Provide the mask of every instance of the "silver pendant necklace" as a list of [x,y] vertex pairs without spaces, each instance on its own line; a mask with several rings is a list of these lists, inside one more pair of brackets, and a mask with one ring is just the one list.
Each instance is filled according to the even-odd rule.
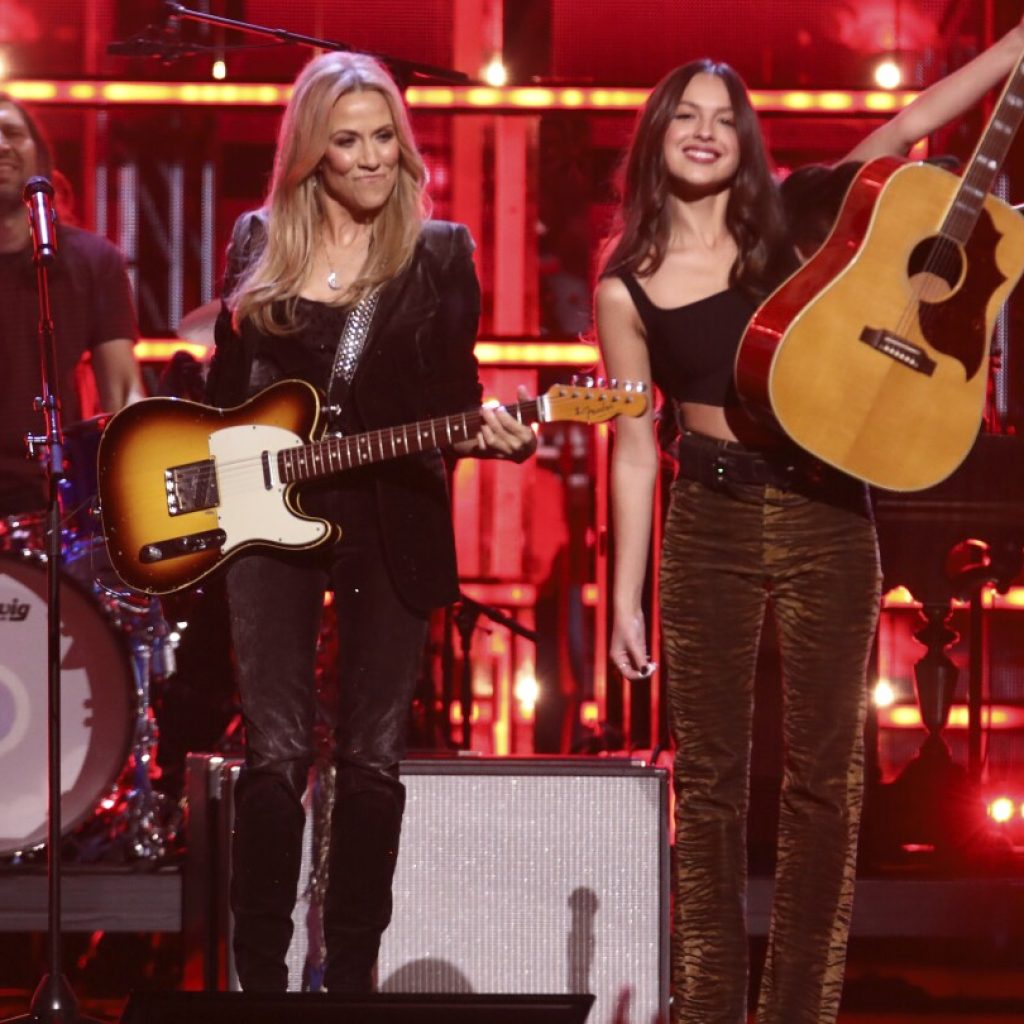
[[341,285],[338,282],[336,273],[332,267],[325,251],[325,258],[328,263],[329,272],[326,278],[326,282],[329,289],[333,291],[339,291],[343,290]]

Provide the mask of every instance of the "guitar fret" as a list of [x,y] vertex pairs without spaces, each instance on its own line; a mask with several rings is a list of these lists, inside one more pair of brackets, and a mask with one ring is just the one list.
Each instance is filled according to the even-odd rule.
[[383,436],[381,431],[377,433],[378,440],[378,444],[380,455],[382,461],[385,457],[383,443]]
[[450,419],[446,417],[444,421],[446,432],[448,444],[450,445],[454,443],[452,438],[451,427]]

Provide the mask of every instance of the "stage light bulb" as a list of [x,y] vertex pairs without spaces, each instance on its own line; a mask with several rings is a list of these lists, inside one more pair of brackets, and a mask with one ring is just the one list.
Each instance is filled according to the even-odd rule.
[[891,683],[886,679],[879,679],[875,685],[872,694],[872,698],[873,702],[876,707],[887,707],[892,706],[895,701],[896,697],[895,691]]
[[898,65],[895,61],[886,59],[880,62],[875,68],[874,77],[877,85],[882,89],[891,90],[898,88],[902,81],[902,73]]
[[220,81],[225,79],[227,74],[226,67],[226,62],[222,59],[218,59],[213,62],[211,72],[213,79]]
[[1004,823],[1009,821],[1014,815],[1016,809],[1014,801],[1008,797],[998,797],[990,802],[988,808],[989,814],[992,819],[999,823]]
[[521,704],[531,707],[537,703],[540,693],[540,685],[531,671],[524,671],[519,674],[514,687],[515,697]]
[[507,70],[499,55],[495,55],[483,70],[482,75],[483,80],[489,85],[497,88],[506,85],[508,81],[508,75]]

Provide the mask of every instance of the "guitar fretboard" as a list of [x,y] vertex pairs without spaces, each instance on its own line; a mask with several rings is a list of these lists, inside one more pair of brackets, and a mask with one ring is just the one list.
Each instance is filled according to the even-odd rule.
[[993,185],[1024,115],[1024,54],[1022,54],[1005,86],[1002,96],[964,174],[959,188],[941,229],[942,235],[962,245],[966,245],[986,199]]
[[[280,450],[277,454],[278,472],[283,483],[296,483],[311,480],[360,466],[381,462],[414,453],[451,446],[476,435],[483,421],[480,411],[468,411],[450,416],[348,436],[331,436],[321,441]],[[538,420],[538,401],[534,399],[506,407],[507,412],[522,423],[532,423]]]

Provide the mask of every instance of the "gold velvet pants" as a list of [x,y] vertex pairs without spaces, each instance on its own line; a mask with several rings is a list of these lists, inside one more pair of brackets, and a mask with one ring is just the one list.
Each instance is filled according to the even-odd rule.
[[863,725],[866,703],[866,669],[880,605],[880,576],[876,538],[864,489],[850,481],[799,487],[701,482],[680,477],[673,486],[661,564],[661,594],[670,715],[676,746],[676,879],[673,939],[673,1021],[677,1024],[741,1024],[747,1020],[748,942],[746,927],[746,833],[755,659],[766,606],[773,608],[783,671],[784,759],[775,886],[767,956],[758,1003],[758,1024],[830,1024],[838,1014],[851,912],[863,777]]

